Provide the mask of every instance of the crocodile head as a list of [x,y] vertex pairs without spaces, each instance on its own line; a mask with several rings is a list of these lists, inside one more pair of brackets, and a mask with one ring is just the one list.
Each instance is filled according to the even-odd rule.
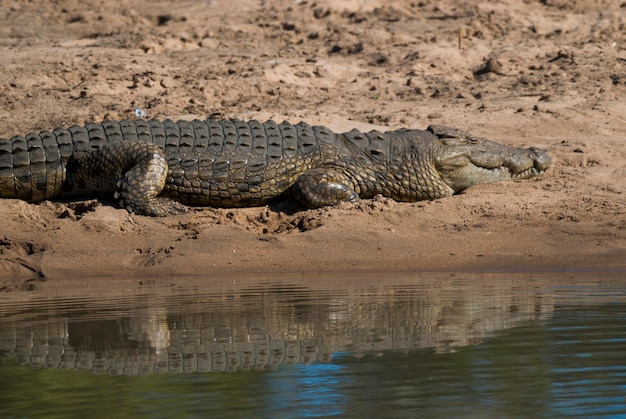
[[484,139],[475,137],[456,129],[442,126],[429,126],[427,130],[434,134],[439,139],[435,143],[434,166],[443,181],[456,193],[475,184],[511,180],[525,179],[541,175],[550,167],[551,159],[547,153],[540,149],[533,147],[527,149],[511,147]]

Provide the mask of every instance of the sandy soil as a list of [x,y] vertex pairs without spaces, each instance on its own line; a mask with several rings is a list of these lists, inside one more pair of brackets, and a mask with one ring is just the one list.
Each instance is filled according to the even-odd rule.
[[300,121],[326,125],[335,130],[423,128],[432,123],[454,126],[484,137],[518,146],[538,146],[549,150],[555,161],[552,169],[538,180],[478,186],[449,199],[407,205],[380,198],[354,205],[305,211],[283,202],[267,207],[231,210],[199,209],[191,214],[159,219],[133,215],[106,202],[48,202],[36,205],[14,200],[0,201],[0,290],[41,287],[41,280],[97,276],[170,278],[185,275],[218,276],[243,273],[394,270],[398,271],[626,269],[626,4],[609,0],[471,1],[461,6],[450,0],[401,0],[151,1],[0,1],[0,134],[6,136],[106,119],[134,118],[137,108],[148,117],[194,119],[212,116]]

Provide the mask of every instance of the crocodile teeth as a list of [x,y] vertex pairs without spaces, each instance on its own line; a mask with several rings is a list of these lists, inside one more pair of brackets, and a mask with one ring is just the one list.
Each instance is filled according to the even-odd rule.
[[510,169],[504,166],[498,166],[500,167],[491,168],[479,167],[477,168],[481,170],[484,172],[494,175],[494,174],[500,177],[508,176],[513,177],[514,175],[512,174]]
[[546,171],[538,169],[534,167],[532,167],[517,173],[515,173],[509,168],[505,166],[500,166],[495,168],[480,168],[482,170],[501,178],[507,177],[514,180],[519,179],[524,179],[541,175]]
[[526,178],[538,176],[543,174],[544,172],[543,170],[539,170],[533,167],[520,172],[515,174],[511,175],[512,179],[526,179]]

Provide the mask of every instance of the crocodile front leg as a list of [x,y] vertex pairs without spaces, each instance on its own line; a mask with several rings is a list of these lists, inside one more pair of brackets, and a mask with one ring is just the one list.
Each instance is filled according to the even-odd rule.
[[68,161],[66,181],[64,185],[64,192],[68,195],[85,195],[112,196],[119,201],[120,206],[138,214],[154,216],[165,216],[188,212],[187,206],[167,198],[158,196],[164,188],[168,172],[168,165],[163,151],[156,145],[138,141],[130,141],[105,145],[93,151],[85,152],[75,152]]
[[341,202],[358,202],[360,198],[354,189],[353,184],[347,176],[337,170],[325,168],[319,168],[307,171],[298,178],[292,189],[292,193],[297,200],[308,208],[317,208],[327,206],[335,205]]

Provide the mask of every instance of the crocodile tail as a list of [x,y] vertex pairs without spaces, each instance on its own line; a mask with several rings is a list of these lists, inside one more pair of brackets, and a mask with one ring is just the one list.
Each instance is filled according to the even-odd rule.
[[159,143],[159,125],[151,127],[150,121],[109,121],[102,123],[89,123],[84,126],[73,126],[67,129],[61,128],[9,138],[0,138],[0,198],[16,198],[32,202],[42,201],[63,195],[66,172],[66,163],[74,152],[90,151],[111,143],[136,140],[154,143]]
[[47,131],[43,131],[38,134],[29,134],[25,136],[16,136],[10,139],[0,138],[0,198],[17,198],[32,202],[53,198],[61,193],[64,176],[64,166],[63,155],[70,156],[72,144],[62,144],[54,133]]

